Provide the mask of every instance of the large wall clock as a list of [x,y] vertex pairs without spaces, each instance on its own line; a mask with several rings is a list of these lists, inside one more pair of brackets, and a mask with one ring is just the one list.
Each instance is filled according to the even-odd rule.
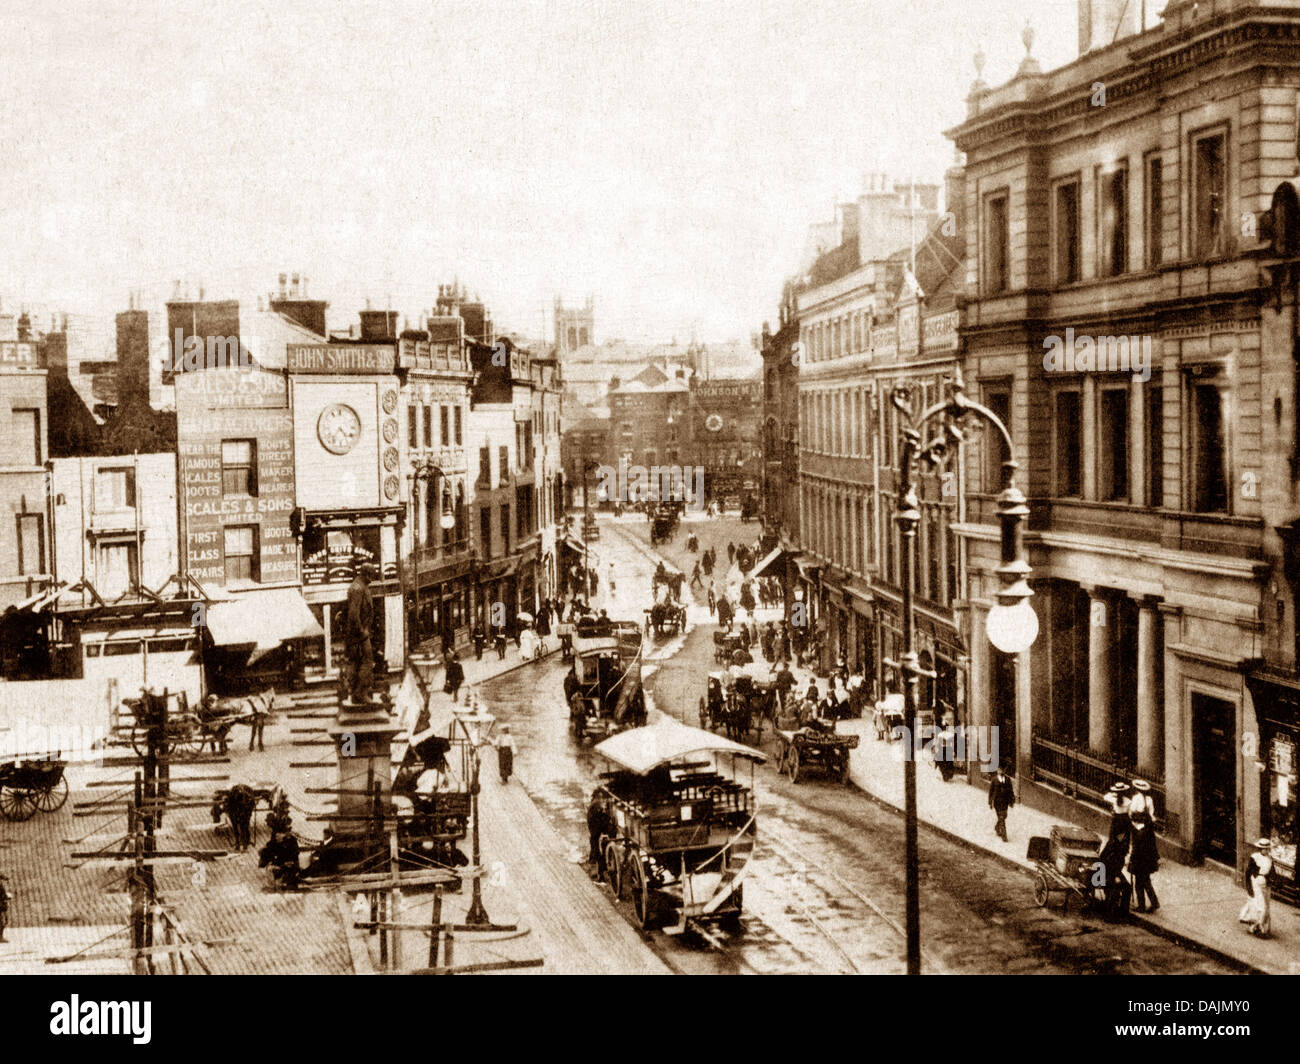
[[324,447],[333,454],[340,455],[346,454],[356,443],[359,438],[361,430],[360,418],[354,409],[344,403],[331,403],[324,408],[318,418],[317,427],[318,438]]
[[705,423],[706,429],[711,432],[719,432],[723,427],[723,419],[718,413],[713,413],[707,416]]

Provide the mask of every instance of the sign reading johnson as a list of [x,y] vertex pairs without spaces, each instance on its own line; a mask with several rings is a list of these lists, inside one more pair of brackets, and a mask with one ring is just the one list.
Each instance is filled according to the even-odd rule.
[[360,345],[318,344],[288,344],[287,349],[287,369],[291,373],[346,374],[393,374],[396,364],[396,347],[385,344]]

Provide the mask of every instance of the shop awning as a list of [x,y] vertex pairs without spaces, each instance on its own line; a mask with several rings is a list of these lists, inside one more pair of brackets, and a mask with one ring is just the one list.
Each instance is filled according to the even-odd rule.
[[206,611],[207,625],[215,645],[222,646],[252,645],[264,651],[273,649],[289,639],[323,637],[323,630],[297,587],[286,587],[244,592],[231,601],[214,603]]
[[[778,547],[766,555],[751,572],[751,577],[762,577],[766,575],[777,575],[781,566],[785,564],[786,559],[792,556],[792,553],[784,548]],[[768,569],[778,570],[771,574],[766,573]]]

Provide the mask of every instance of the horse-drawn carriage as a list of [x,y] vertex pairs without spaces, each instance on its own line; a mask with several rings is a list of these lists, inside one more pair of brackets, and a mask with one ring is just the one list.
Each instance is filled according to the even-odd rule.
[[639,726],[646,721],[646,709],[641,680],[642,627],[635,622],[585,617],[576,623],[573,641],[573,667],[565,682],[565,696],[570,709],[570,727],[575,738],[605,737],[624,728]]
[[849,752],[859,745],[859,735],[836,734],[833,722],[826,726],[810,720],[805,726],[794,730],[777,730],[778,743],[777,770],[787,774],[792,782],[798,782],[810,768],[819,770],[842,783],[848,783],[850,765]]
[[706,693],[699,701],[699,720],[701,728],[714,731],[721,727],[732,741],[740,741],[752,731],[755,745],[761,741],[764,720],[774,720],[779,698],[775,682],[757,679],[747,674],[738,675],[730,692],[726,690],[723,673],[711,672],[708,677]]
[[[743,886],[756,840],[756,813],[752,789],[734,780],[736,756],[753,762],[766,760],[760,752],[666,718],[651,726],[627,731],[600,743],[595,750],[613,764],[615,770],[601,774],[604,781],[595,796],[608,829],[599,838],[605,877],[618,900],[630,896],[638,924],[647,929],[666,923],[665,932],[678,935],[691,925],[716,920],[737,923],[743,905]],[[731,755],[731,779],[720,772],[724,755]]]
[[752,654],[743,635],[739,633],[730,633],[722,631],[716,631],[712,634],[715,647],[715,662],[720,665],[728,665],[736,662],[738,653],[752,661]]
[[1105,896],[1104,883],[1094,882],[1100,865],[1101,839],[1095,833],[1054,825],[1049,837],[1031,837],[1026,857],[1035,862],[1034,895],[1037,906],[1045,907],[1053,891],[1063,895],[1063,911],[1068,911],[1070,898],[1077,897],[1086,908],[1102,904]]
[[258,694],[234,698],[218,698],[214,696],[192,708],[184,691],[162,693],[142,692],[141,697],[122,699],[131,715],[131,723],[119,724],[115,732],[116,741],[129,746],[140,756],[147,754],[151,732],[161,728],[160,745],[168,757],[198,756],[209,744],[213,752],[224,749],[230,732],[236,725],[264,723],[271,713],[276,692],[270,688]]
[[32,817],[37,811],[55,812],[67,802],[69,788],[65,774],[66,761],[55,758],[33,758],[11,761],[0,764],[0,815],[10,821],[23,821]]
[[679,528],[681,513],[684,507],[681,503],[668,502],[657,505],[649,513],[651,525],[650,534],[651,546],[670,541]]
[[652,607],[644,611],[646,616],[645,629],[647,636],[652,631],[658,639],[683,632],[686,626],[686,607],[671,601],[657,601]]

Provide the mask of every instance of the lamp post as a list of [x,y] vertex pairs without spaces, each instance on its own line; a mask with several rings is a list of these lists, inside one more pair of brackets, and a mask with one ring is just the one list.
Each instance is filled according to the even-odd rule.
[[[920,677],[934,673],[921,668],[916,650],[915,586],[916,570],[915,538],[921,516],[915,468],[922,461],[931,470],[963,441],[962,422],[972,413],[998,431],[1011,456],[1014,446],[1005,424],[992,411],[967,397],[959,367],[954,373],[950,398],[917,414],[913,407],[911,390],[905,386],[895,387],[890,400],[901,415],[903,443],[896,520],[900,533],[903,576],[902,599],[904,642],[901,665],[909,748],[904,749],[906,913],[907,974],[920,974],[918,835],[915,758],[918,748],[917,692]],[[1016,461],[1009,459],[1002,464],[1003,484],[996,503],[1001,532],[1001,563],[997,570],[1002,586],[997,595],[998,603],[989,613],[986,631],[995,648],[1016,655],[1030,648],[1037,634],[1039,622],[1027,599],[1033,594],[1026,580],[1030,572],[1024,545],[1023,526],[1029,512],[1024,495],[1015,484]],[[923,446],[922,432],[929,422],[940,422],[939,434]]]
[[483,712],[477,702],[477,696],[473,696],[473,702],[469,712],[457,712],[453,709],[456,721],[470,748],[472,773],[471,778],[472,860],[474,869],[471,905],[466,915],[465,922],[467,927],[482,930],[515,930],[515,925],[493,925],[483,903],[481,887],[482,873],[479,820],[480,766],[481,762],[480,747],[490,744],[490,734],[495,724],[495,718]]
[[[439,524],[444,531],[450,530],[455,524],[455,518],[452,511],[450,494],[446,484],[446,476],[438,465],[430,459],[414,460],[409,477],[413,502],[420,496],[419,485],[425,481],[425,499],[436,494],[438,478],[442,478],[444,482]],[[413,554],[415,558],[415,601],[417,646],[422,642],[423,632],[420,617],[420,548],[416,542],[419,524],[418,517],[412,522],[413,542]]]

